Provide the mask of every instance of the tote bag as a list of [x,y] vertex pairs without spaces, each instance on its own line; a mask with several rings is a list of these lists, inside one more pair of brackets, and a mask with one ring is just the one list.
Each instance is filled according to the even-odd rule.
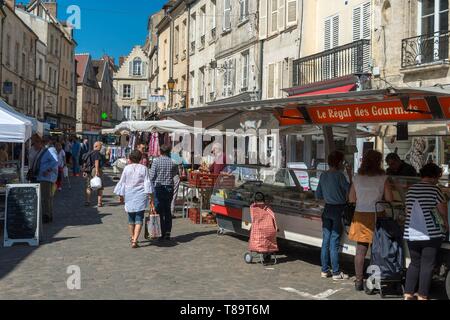
[[146,220],[146,231],[145,238],[150,239],[155,239],[161,237],[162,234],[161,231],[160,216],[155,214],[150,214]]

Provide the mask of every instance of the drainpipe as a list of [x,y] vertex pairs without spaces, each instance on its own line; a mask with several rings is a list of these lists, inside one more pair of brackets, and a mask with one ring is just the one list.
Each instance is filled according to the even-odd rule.
[[300,22],[299,39],[299,45],[298,56],[298,60],[301,56],[302,45],[303,35],[303,31],[304,13],[304,0],[302,0],[301,3],[301,18]]
[[189,5],[187,21],[187,24],[185,32],[186,36],[185,37],[185,42],[187,41],[186,51],[187,69],[186,80],[186,84],[185,101],[186,109],[190,109],[190,46],[189,35],[191,19],[190,20],[191,15],[191,11],[192,3]]
[[3,6],[1,6],[0,11],[3,16],[1,19],[1,24],[2,28],[0,38],[0,83],[0,95],[3,99],[3,44],[4,26],[4,22],[6,17],[6,13],[3,8]]
[[259,100],[262,100],[263,96],[263,69],[264,71],[263,57],[264,49],[263,51],[264,44],[264,40],[261,40],[260,42],[259,51],[259,55],[260,59],[259,64],[259,78],[258,82],[259,88]]

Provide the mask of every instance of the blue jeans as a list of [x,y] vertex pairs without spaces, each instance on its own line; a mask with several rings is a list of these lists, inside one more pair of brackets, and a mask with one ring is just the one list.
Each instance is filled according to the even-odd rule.
[[79,157],[75,156],[71,159],[73,159],[73,173],[75,174],[79,174],[80,172],[80,170]]
[[174,186],[164,186],[160,185],[155,187],[154,194],[154,203],[156,211],[160,215],[161,229],[162,236],[170,236],[172,228],[172,216],[171,207],[174,191]]
[[330,260],[331,260],[332,271],[333,275],[337,275],[340,273],[339,262],[339,254],[340,238],[342,230],[342,215],[346,205],[332,205],[326,204],[322,217],[323,227],[323,239],[321,251],[321,256],[322,272],[329,272]]
[[143,225],[145,211],[141,211],[139,212],[129,212],[128,215],[128,224],[131,225]]

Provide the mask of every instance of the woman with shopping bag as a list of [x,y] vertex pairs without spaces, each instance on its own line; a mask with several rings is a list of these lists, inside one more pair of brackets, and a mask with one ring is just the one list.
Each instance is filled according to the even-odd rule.
[[149,199],[152,192],[148,168],[143,165],[139,164],[143,155],[138,149],[131,152],[129,158],[131,163],[126,166],[123,172],[120,180],[114,189],[114,193],[124,198],[125,206],[125,210],[128,215],[128,226],[130,237],[131,247],[135,248],[139,247],[138,243],[138,239],[140,235],[144,221],[144,214],[149,204]]
[[155,209],[153,201],[151,201],[150,206],[149,214],[145,219],[145,233],[144,237],[149,240],[160,238],[162,234],[161,229],[160,217],[159,216]]

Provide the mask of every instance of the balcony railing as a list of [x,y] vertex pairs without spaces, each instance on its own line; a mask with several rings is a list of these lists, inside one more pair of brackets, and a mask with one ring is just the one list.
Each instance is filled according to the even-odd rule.
[[346,76],[353,74],[369,72],[370,46],[370,40],[366,39],[362,39],[346,45],[341,46],[316,54],[295,60],[293,63],[293,86],[301,86],[333,79]]
[[414,67],[430,63],[448,60],[449,56],[449,39],[450,31],[441,31],[431,34],[418,36],[405,39],[402,40],[402,68]]

